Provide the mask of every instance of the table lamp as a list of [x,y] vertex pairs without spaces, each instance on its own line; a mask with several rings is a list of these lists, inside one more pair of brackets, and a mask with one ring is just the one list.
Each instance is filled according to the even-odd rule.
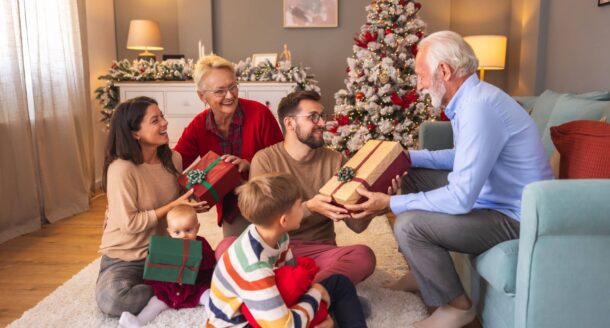
[[155,60],[156,56],[148,50],[163,50],[160,28],[157,22],[150,20],[131,20],[130,23],[127,42],[127,49],[134,50],[145,50],[137,56],[141,59],[150,59]]
[[478,69],[480,70],[480,80],[484,80],[484,74],[485,70],[501,70],[505,68],[507,37],[499,35],[476,35],[464,37],[464,39],[473,49],[475,54],[478,59],[479,63]]

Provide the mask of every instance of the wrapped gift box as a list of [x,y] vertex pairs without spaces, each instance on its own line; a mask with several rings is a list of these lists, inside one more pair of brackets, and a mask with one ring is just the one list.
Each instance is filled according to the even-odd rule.
[[194,284],[199,272],[199,268],[202,258],[202,245],[200,241],[173,238],[165,236],[152,236],[150,240],[149,249],[149,253],[146,259],[143,278],[147,280],[151,280],[189,284]]
[[206,201],[211,208],[213,206],[241,183],[241,177],[236,165],[220,160],[220,156],[215,153],[210,151],[197,161],[190,166],[178,180],[179,184],[185,189],[194,188],[194,197],[198,202]]
[[338,205],[363,203],[366,199],[355,191],[361,186],[371,191],[386,193],[391,184],[392,179],[397,175],[401,175],[410,168],[411,163],[403,148],[399,142],[374,140],[369,140],[341,169],[339,173],[334,176],[320,189],[320,194],[329,195],[333,198],[333,202]]

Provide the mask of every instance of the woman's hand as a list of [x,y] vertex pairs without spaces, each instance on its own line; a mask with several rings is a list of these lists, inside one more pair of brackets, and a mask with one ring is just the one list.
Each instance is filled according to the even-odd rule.
[[331,196],[327,196],[320,194],[318,194],[306,202],[305,206],[312,212],[318,213],[336,222],[346,219],[350,218],[349,212],[345,209],[331,204],[332,200]]
[[194,194],[194,188],[192,188],[178,198],[173,202],[172,203],[173,207],[171,208],[181,205],[185,205],[189,206],[193,208],[199,213],[205,212],[209,211],[210,207],[206,201],[198,202],[189,198]]
[[237,166],[240,173],[249,171],[250,167],[250,163],[246,160],[233,155],[226,154],[221,156],[221,159],[228,163],[231,163]]

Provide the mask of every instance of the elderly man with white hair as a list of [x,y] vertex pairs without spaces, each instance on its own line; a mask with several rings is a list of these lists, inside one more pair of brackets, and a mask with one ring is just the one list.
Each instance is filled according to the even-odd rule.
[[416,324],[417,327],[462,327],[474,319],[475,311],[461,284],[450,257],[450,251],[472,254],[479,254],[504,241],[519,238],[519,227],[522,191],[525,185],[539,180],[552,179],[552,172],[538,132],[532,119],[511,97],[498,88],[478,79],[476,72],[478,61],[472,49],[459,34],[449,31],[442,31],[431,34],[420,42],[415,64],[419,92],[430,94],[433,106],[443,107],[453,127],[454,148],[435,151],[422,150],[410,151],[413,168],[403,181],[403,195],[392,196],[360,190],[368,199],[365,203],[347,208],[358,213],[353,217],[363,217],[390,210],[397,215],[394,232],[401,250],[409,263],[411,270],[402,280],[402,286],[409,291],[419,290],[426,304],[438,308],[430,317]]

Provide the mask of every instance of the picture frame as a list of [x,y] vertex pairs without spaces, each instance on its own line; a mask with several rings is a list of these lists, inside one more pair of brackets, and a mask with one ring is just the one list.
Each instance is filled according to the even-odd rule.
[[252,55],[252,64],[253,66],[257,66],[262,63],[264,63],[268,60],[270,62],[272,66],[275,66],[277,61],[277,53],[256,53]]
[[610,4],[610,0],[598,0],[598,7],[601,6],[608,5]]
[[338,27],[338,0],[283,0],[283,28],[329,28]]

